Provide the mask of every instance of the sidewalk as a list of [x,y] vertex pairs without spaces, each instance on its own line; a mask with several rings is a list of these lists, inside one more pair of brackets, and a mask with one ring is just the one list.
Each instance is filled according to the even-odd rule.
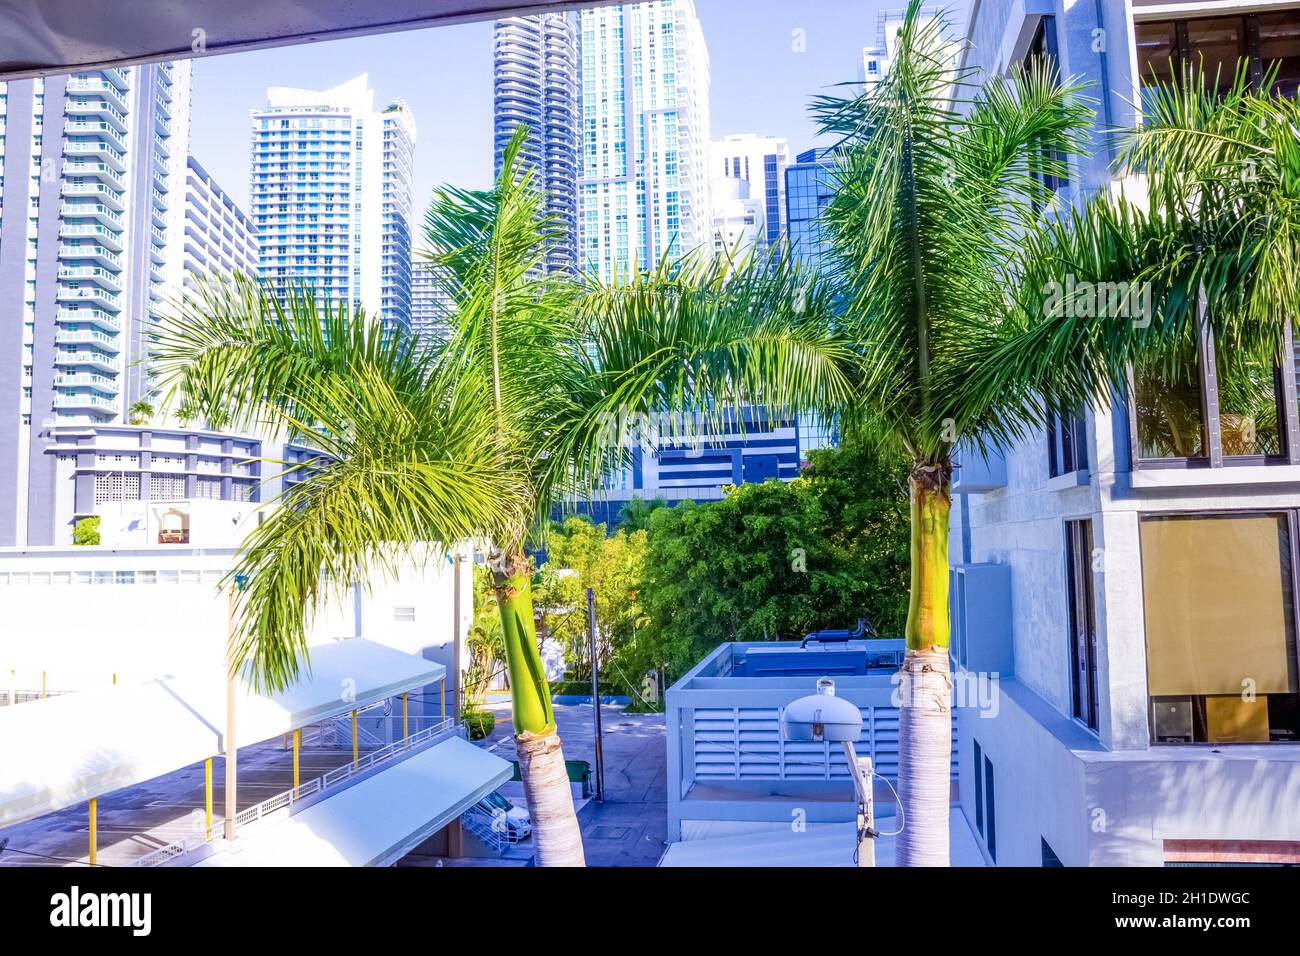
[[[601,705],[605,773],[604,801],[588,800],[578,811],[588,866],[655,866],[664,851],[667,830],[666,805],[666,740],[664,714],[627,714],[621,705]],[[593,712],[592,705],[556,705],[554,709],[566,759],[589,761],[595,770]],[[483,743],[504,759],[515,760],[508,698],[488,704],[498,721],[492,735]],[[516,781],[499,789],[512,800],[522,803],[522,784]]]

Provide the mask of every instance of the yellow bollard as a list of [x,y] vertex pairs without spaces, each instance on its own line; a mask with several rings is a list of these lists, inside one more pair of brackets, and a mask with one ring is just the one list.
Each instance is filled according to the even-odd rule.
[[358,760],[358,742],[357,719],[357,709],[351,710],[352,730],[352,741],[353,757],[354,765]]
[[407,693],[403,693],[402,698],[403,737],[403,739],[409,738],[408,721],[408,697]]
[[446,719],[446,705],[445,682],[445,678],[440,681],[440,694],[441,718],[444,722]]
[[89,823],[89,865],[93,866],[97,865],[97,798],[91,798],[88,805]]
[[301,729],[293,729],[293,786],[295,790],[300,786],[299,757],[301,742]]
[[208,757],[204,762],[205,785],[205,842],[211,840],[212,830],[213,807],[212,758]]
[[42,670],[41,697],[43,699],[47,697],[47,672]]

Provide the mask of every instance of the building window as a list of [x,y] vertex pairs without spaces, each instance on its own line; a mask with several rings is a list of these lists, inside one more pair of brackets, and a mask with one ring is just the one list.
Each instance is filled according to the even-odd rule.
[[1295,556],[1294,513],[1233,513],[1190,516],[1143,517],[1140,526],[1148,685],[1153,741],[1159,744],[1292,742],[1300,739],[1300,688],[1298,684],[1294,588]]
[[1066,565],[1071,645],[1071,684],[1072,716],[1094,731],[1098,729],[1098,700],[1097,653],[1092,566],[1093,540],[1091,519],[1066,521]]
[[1281,11],[1244,15],[1136,22],[1135,27],[1138,67],[1145,102],[1157,79],[1167,84],[1182,74],[1184,67],[1203,70],[1208,82],[1223,90],[1232,84],[1240,58],[1248,63],[1253,84],[1258,85],[1270,71],[1276,70],[1274,89],[1286,97],[1295,97],[1300,86],[1300,8]]
[[[1055,17],[1048,15],[1040,18],[1033,38],[1022,62],[1023,67],[1027,72],[1040,64],[1048,69],[1053,77],[1059,80],[1059,61]],[[1040,172],[1035,176],[1048,191],[1057,191],[1069,183],[1066,179]],[[1045,148],[1039,151],[1045,161],[1053,161],[1059,158],[1052,150]]]
[[1284,376],[1296,374],[1289,346],[1278,356],[1255,356],[1217,342],[1208,329],[1171,345],[1135,365],[1131,377],[1130,424],[1135,465],[1213,466],[1223,464],[1259,464],[1287,462],[1291,453],[1283,437],[1298,411],[1285,401]]
[[982,770],[983,762],[982,750],[977,740],[973,742],[973,774],[975,782],[976,827],[981,836],[985,834],[984,817],[984,803],[983,774]]
[[994,770],[990,759],[985,754],[984,759],[984,788],[986,812],[986,828],[985,838],[990,857],[993,862],[997,863],[997,849],[996,832]]
[[1048,426],[1048,436],[1049,474],[1052,478],[1088,469],[1086,418],[1081,415],[1068,415],[1052,414]]

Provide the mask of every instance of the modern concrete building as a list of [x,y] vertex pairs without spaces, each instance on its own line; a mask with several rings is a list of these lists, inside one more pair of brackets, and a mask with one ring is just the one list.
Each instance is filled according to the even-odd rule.
[[659,0],[650,2],[598,6],[579,12],[582,116],[580,192],[580,269],[606,281],[627,270],[653,268],[667,254],[678,256],[698,248],[711,249],[712,210],[709,195],[709,155],[710,131],[708,54],[693,0]]
[[713,204],[713,248],[716,253],[743,253],[765,245],[766,228],[764,203],[751,195],[751,184],[743,179],[717,175],[713,180],[711,191]]
[[124,421],[133,405],[153,396],[146,368],[139,363],[149,313],[164,299],[168,284],[165,263],[179,260],[184,218],[190,64],[178,61],[8,83],[3,96],[3,206],[0,212],[0,295],[13,319],[0,334],[0,545],[55,543],[54,503],[57,465],[49,448],[56,430]]
[[546,271],[571,273],[577,270],[579,142],[578,96],[579,70],[575,13],[561,12],[497,20],[494,29],[494,170],[499,174],[503,151],[519,126],[527,125],[530,134],[521,159],[534,172],[535,186],[546,194],[546,213],[563,227],[565,236],[551,248],[546,264]]
[[[959,453],[951,534],[953,646],[957,677],[998,673],[1001,692],[997,709],[958,705],[961,801],[990,863],[1015,865],[1300,864],[1300,684],[1297,680],[1297,570],[1300,564],[1300,416],[1297,411],[1295,362],[1289,350],[1276,369],[1251,369],[1228,346],[1207,340],[1168,366],[1135,368],[1128,388],[1103,408],[1063,420],[989,460]],[[1100,94],[1094,155],[1057,186],[1063,205],[1111,186],[1105,125],[1141,122],[1134,110],[1151,75],[1178,76],[1178,65],[1205,56],[1210,72],[1244,57],[1257,72],[1280,61],[1282,92],[1293,97],[1300,74],[1300,5],[1276,3],[993,3],[976,0],[971,10],[964,66],[1002,74],[1036,56],[1054,59],[1063,75],[1089,80]]]
[[178,266],[182,274],[180,280],[186,287],[192,288],[196,280],[209,273],[229,274],[238,273],[251,277],[259,275],[257,228],[248,216],[203,167],[192,154],[188,157],[185,190],[183,257],[169,259],[166,265],[169,276]]
[[764,247],[774,247],[786,231],[786,169],[789,164],[788,144],[784,138],[747,133],[730,135],[712,143],[710,173],[714,186],[715,234],[719,214],[733,198],[729,192],[717,193],[718,177],[742,181],[748,184],[748,199],[758,204],[762,216],[759,238]]
[[268,90],[267,107],[252,111],[251,216],[258,229],[260,274],[280,291],[302,283],[315,288],[322,301],[358,306],[388,325],[410,327],[412,214],[411,165],[417,130],[409,107],[399,98],[377,112],[366,73],[336,87],[321,91],[274,87]]
[[[871,88],[886,75],[895,57],[898,40],[898,33],[904,22],[906,10],[901,8],[884,10],[878,14],[875,44],[864,48],[858,67],[858,78],[865,88]],[[933,22],[944,18],[945,8],[942,4],[922,9],[922,22]],[[947,46],[954,61],[959,54],[960,44],[955,40]]]

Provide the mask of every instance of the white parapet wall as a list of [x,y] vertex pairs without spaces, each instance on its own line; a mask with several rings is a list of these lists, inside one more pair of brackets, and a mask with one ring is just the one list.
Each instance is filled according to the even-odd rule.
[[[132,548],[90,546],[65,548],[0,549],[0,606],[5,610],[0,635],[0,696],[11,687],[21,690],[76,691],[222,667],[227,639],[228,593],[221,585],[237,562],[235,549],[168,546]],[[350,586],[309,618],[309,646],[357,635],[444,665],[451,674],[456,663],[466,659],[463,643],[472,615],[472,561],[462,557],[460,577],[459,627],[454,627],[456,572],[451,557],[429,553],[427,559],[406,561],[394,579],[380,576]],[[453,634],[460,635],[460,655],[456,653]]]

